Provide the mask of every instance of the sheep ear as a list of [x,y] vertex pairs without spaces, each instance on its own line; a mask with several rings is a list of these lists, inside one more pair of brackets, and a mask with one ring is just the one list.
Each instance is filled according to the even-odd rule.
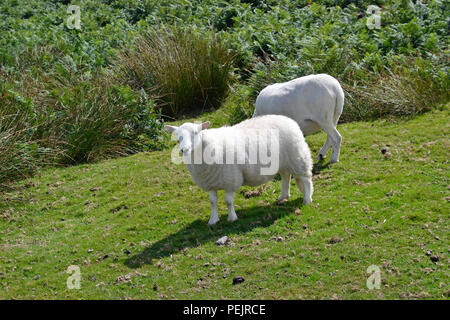
[[207,121],[201,124],[201,130],[203,130],[207,128],[210,124],[210,123],[211,122]]
[[165,124],[164,129],[169,132],[173,132],[179,128],[175,126],[166,125]]

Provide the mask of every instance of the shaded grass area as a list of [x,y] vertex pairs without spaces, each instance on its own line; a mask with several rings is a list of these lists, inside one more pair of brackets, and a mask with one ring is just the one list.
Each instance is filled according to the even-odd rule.
[[[223,191],[219,193],[219,212],[221,220],[215,227],[207,226],[210,210],[208,195],[195,186],[184,166],[170,163],[170,150],[147,153],[85,165],[46,170],[38,177],[16,184],[14,190],[0,196],[0,298],[22,298],[177,299],[239,299],[243,298],[302,299],[448,298],[449,198],[449,111],[446,107],[443,111],[433,111],[411,120],[379,120],[373,123],[357,122],[338,126],[343,138],[341,163],[328,165],[329,156],[324,162],[315,166],[313,206],[301,206],[301,195],[293,183],[291,193],[294,197],[283,206],[273,203],[280,192],[280,181],[273,181],[265,185],[260,196],[247,199],[240,195],[236,195],[236,208],[239,219],[235,224],[227,222]],[[67,268],[71,265],[79,265],[82,277],[80,290],[70,290],[66,288]],[[366,287],[367,269],[372,264],[381,268],[381,289],[371,291]],[[325,133],[306,137],[314,156],[325,141]],[[226,246],[216,246],[214,242],[226,234],[231,240]],[[245,277],[245,283],[232,286],[232,278],[238,275]],[[439,261],[433,262],[427,254],[429,250]],[[387,147],[389,151],[384,154],[379,151]]]

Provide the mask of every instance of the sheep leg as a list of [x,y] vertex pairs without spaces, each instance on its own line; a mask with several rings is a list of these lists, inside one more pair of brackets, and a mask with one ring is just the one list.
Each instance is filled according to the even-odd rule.
[[209,220],[208,225],[212,225],[216,224],[219,220],[217,208],[217,199],[218,199],[217,195],[217,191],[210,191],[209,195],[211,207],[211,215]]
[[327,140],[329,136],[331,138],[332,146],[332,152],[330,161],[331,163],[335,163],[339,161],[340,150],[341,142],[342,138],[340,134],[334,126],[323,126],[324,131],[327,133]]
[[321,160],[325,158],[327,153],[328,153],[329,148],[331,147],[332,141],[328,135],[327,136],[326,141],[325,143],[319,152],[316,159],[319,160]]
[[278,196],[278,201],[280,201],[286,199],[290,197],[290,182],[291,176],[289,173],[281,172],[280,173],[282,178],[281,189],[281,193],[279,197]]
[[226,191],[225,194],[225,200],[228,210],[228,221],[232,222],[237,220],[237,216],[234,209],[234,200],[235,192],[230,192]]
[[297,178],[295,178],[296,183],[299,189],[302,191],[303,195],[303,204],[309,204],[312,202],[313,186],[311,177],[302,176]]

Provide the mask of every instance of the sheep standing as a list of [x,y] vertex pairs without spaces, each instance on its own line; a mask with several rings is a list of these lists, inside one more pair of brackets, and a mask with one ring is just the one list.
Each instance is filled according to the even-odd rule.
[[298,123],[304,135],[308,135],[317,132],[322,128],[327,134],[327,138],[325,143],[318,154],[317,159],[323,159],[332,145],[331,163],[338,162],[339,158],[341,141],[341,136],[336,127],[340,116],[343,110],[344,100],[344,93],[338,81],[330,75],[324,74],[318,74],[298,78],[284,83],[276,83],[268,86],[261,91],[256,100],[254,113],[253,117],[268,114],[275,114],[284,115],[293,119]]
[[[274,115],[268,115],[250,119],[233,126],[206,130],[210,122],[199,124],[185,123],[179,127],[165,125],[165,129],[170,132],[174,132],[178,138],[184,162],[191,175],[194,182],[205,191],[209,191],[211,207],[211,215],[208,225],[216,224],[219,220],[217,209],[217,190],[225,190],[225,200],[228,210],[228,221],[235,221],[237,217],[234,208],[234,195],[242,185],[257,186],[269,181],[279,172],[282,178],[281,194],[278,200],[289,198],[290,176],[294,176],[297,185],[304,195],[303,203],[308,204],[312,202],[313,187],[312,180],[312,162],[309,148],[297,123],[291,119],[284,116]],[[271,162],[264,163],[261,154],[266,152],[271,158]],[[265,136],[266,132],[271,132],[270,145]],[[214,161],[205,156],[213,154]],[[257,151],[260,157],[254,161]],[[200,155],[201,159],[196,158]]]

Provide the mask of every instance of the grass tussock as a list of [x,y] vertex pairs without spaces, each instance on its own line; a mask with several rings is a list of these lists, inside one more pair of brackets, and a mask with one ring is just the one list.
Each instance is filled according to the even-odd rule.
[[213,33],[201,34],[193,30],[178,29],[166,27],[160,27],[145,34],[137,39],[135,49],[126,50],[120,54],[116,62],[116,75],[119,80],[137,90],[144,89],[151,97],[156,99],[163,115],[176,116],[183,114],[192,114],[207,109],[218,107],[228,92],[230,83],[232,79],[233,55],[226,42],[218,35]]
[[152,100],[143,92],[136,92],[127,86],[122,85],[113,80],[105,73],[100,72],[87,78],[77,78],[67,67],[62,75],[49,74],[42,70],[15,75],[2,74],[0,85],[0,183],[4,184],[9,181],[30,176],[38,169],[48,165],[63,165],[90,162],[109,157],[114,157],[142,151],[161,149],[164,144],[165,137],[160,135],[163,124]]
[[32,174],[43,165],[52,164],[60,153],[59,148],[49,148],[50,138],[39,134],[39,115],[36,114],[31,99],[25,97],[5,82],[6,76],[2,74],[2,81],[0,81],[0,187],[5,186],[6,182],[19,178],[24,178]]

